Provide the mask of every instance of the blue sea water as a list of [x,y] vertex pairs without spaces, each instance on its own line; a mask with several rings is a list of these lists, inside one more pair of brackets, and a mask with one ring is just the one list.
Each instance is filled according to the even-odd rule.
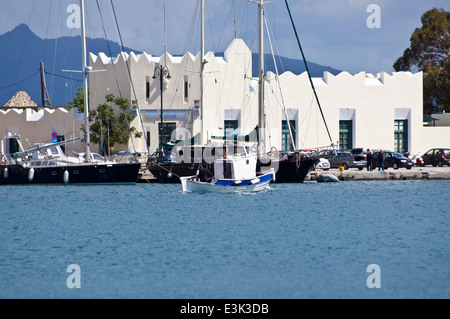
[[[236,298],[298,299],[303,298],[450,298],[450,181],[390,181],[356,182],[348,181],[337,183],[272,184],[269,191],[247,195],[189,194],[181,193],[181,185],[143,184],[126,186],[1,186],[0,199],[0,298],[153,298],[157,299]],[[68,289],[66,282],[71,273],[66,270],[71,263],[79,266],[81,288]],[[366,279],[373,274],[366,269],[371,264],[379,265],[381,288],[368,288]]]

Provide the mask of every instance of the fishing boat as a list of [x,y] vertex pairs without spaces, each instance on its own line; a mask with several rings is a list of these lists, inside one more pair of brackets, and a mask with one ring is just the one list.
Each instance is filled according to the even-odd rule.
[[[89,113],[88,96],[84,93],[84,109],[85,133],[82,137],[58,143],[39,144],[25,149],[20,140],[20,136],[9,134],[1,139],[0,185],[56,184],[133,184],[137,182],[141,164],[136,158],[126,163],[118,163],[111,161],[95,161],[91,155],[90,146]],[[91,69],[87,64],[85,25],[85,11],[84,0],[80,0],[82,53],[82,60],[84,92],[88,92],[88,76]],[[84,157],[74,156],[65,156],[60,146],[82,139],[83,138],[86,148]]]
[[275,179],[275,171],[272,169],[263,174],[256,173],[257,159],[257,154],[235,154],[214,160],[214,176],[211,176],[210,181],[199,176],[199,174],[180,178],[183,192],[214,193],[251,193],[263,191],[268,188],[270,182]]

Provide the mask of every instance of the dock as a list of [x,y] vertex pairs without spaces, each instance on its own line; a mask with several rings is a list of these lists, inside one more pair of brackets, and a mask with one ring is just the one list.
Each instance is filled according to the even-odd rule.
[[[450,167],[437,167],[428,166],[424,167],[414,167],[409,170],[405,168],[400,168],[396,170],[392,168],[385,169],[384,172],[377,169],[368,172],[366,169],[360,170],[353,168],[341,172],[339,169],[319,170],[311,171],[306,177],[305,181],[316,181],[318,176],[323,173],[328,173],[334,175],[341,181],[359,181],[382,180],[450,180]],[[144,171],[140,176],[137,183],[158,183],[159,181],[148,171]]]
[[137,183],[157,183],[158,181],[147,169],[140,174],[138,178]]
[[375,169],[371,171],[367,171],[366,169],[360,170],[353,168],[343,171],[338,170],[340,169],[318,170],[310,172],[305,180],[306,181],[315,181],[320,174],[327,173],[334,175],[341,181],[358,181],[381,180],[450,180],[450,167],[438,167],[426,166],[424,167],[414,167],[410,169],[402,168],[395,170],[392,168],[385,169],[384,171],[379,171]]

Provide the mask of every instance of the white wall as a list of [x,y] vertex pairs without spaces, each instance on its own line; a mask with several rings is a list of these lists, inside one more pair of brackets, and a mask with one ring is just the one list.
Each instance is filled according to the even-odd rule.
[[[267,121],[267,145],[281,148],[281,121],[286,118],[283,108],[295,115],[297,134],[296,138],[297,148],[315,148],[339,142],[339,121],[349,117],[353,122],[353,147],[394,149],[394,119],[408,119],[408,150],[412,153],[424,153],[434,144],[446,144],[446,136],[450,136],[450,128],[444,128],[440,131],[433,131],[423,127],[422,104],[423,85],[421,72],[414,74],[403,72],[388,74],[384,72],[374,75],[363,72],[353,75],[345,71],[335,76],[327,72],[320,78],[312,78],[332,138],[330,142],[306,72],[299,75],[288,72],[282,73],[278,79],[275,74],[268,72],[267,77],[265,95],[265,110]],[[131,100],[137,99],[140,112],[150,111],[159,112],[160,108],[159,79],[152,79],[155,67],[166,60],[172,78],[168,87],[163,96],[165,111],[184,110],[191,112],[196,108],[196,100],[200,100],[200,59],[188,52],[182,57],[173,57],[169,54],[165,57],[153,57],[145,53],[137,56],[133,52],[129,55],[123,54],[113,59],[106,57],[102,52],[97,55],[90,54],[90,62],[95,70],[106,69],[107,72],[92,73],[90,84],[92,105],[103,103],[104,96],[109,93],[119,96],[118,82],[123,96]],[[204,144],[213,135],[223,136],[224,131],[225,112],[239,111],[240,117],[239,130],[244,136],[254,129],[258,121],[258,85],[256,79],[251,78],[252,68],[251,52],[243,40],[237,39],[230,44],[223,57],[216,57],[211,51],[204,56],[204,98],[203,113],[195,117],[193,123],[176,121],[177,126],[188,129],[192,134],[202,133]],[[151,133],[151,152],[158,148],[158,122],[144,120],[144,128]],[[145,79],[150,77],[151,89],[150,99],[145,98]],[[189,99],[184,101],[184,79],[189,78]],[[145,137],[134,142],[140,151],[145,150]],[[126,63],[129,64],[134,86],[134,93],[129,81]],[[137,129],[142,129],[139,117],[132,123]]]

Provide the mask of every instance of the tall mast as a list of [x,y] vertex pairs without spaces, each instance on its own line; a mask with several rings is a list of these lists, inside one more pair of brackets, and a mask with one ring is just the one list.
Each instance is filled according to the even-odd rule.
[[265,140],[265,134],[266,126],[265,128],[264,95],[264,33],[263,29],[264,25],[264,4],[263,0],[259,0],[258,8],[259,30],[259,84],[258,109],[259,113],[258,118],[259,134],[259,149],[260,155],[265,154],[266,149]]
[[164,49],[164,66],[167,66],[167,50],[166,33],[166,1],[164,0],[164,45],[163,43]]
[[201,0],[201,46],[200,59],[201,57],[200,63],[201,67],[200,74],[200,103],[201,125],[200,144],[203,145],[204,143],[204,131],[203,133],[204,127],[204,108],[203,104],[204,86],[204,53],[205,49],[204,44],[204,0]]
[[233,38],[237,39],[237,23],[236,8],[236,0],[234,0],[234,25],[235,37]]
[[40,61],[40,67],[41,85],[41,92],[42,102],[42,106],[51,106],[51,102],[50,99],[46,85],[45,76],[44,65],[43,61]]
[[85,157],[87,162],[91,162],[90,147],[90,139],[89,116],[88,93],[88,77],[89,69],[87,65],[86,52],[86,45],[85,22],[85,15],[84,0],[80,0],[81,12],[81,29],[82,51],[82,69],[84,89],[84,100],[85,122],[85,140],[86,146]]

